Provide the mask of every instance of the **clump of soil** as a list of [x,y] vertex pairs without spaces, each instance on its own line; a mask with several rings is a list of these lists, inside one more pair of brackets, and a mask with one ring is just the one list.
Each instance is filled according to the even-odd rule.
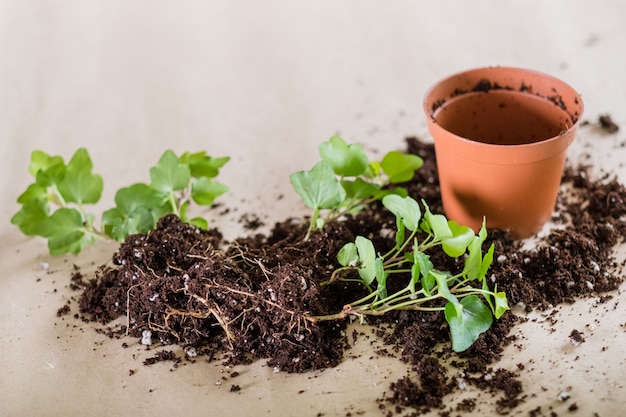
[[[200,231],[172,216],[161,219],[156,230],[151,233],[131,236],[122,244],[110,263],[100,267],[92,280],[84,284],[78,307],[85,318],[106,324],[122,316],[127,324],[110,332],[140,338],[145,331],[151,331],[151,343],[180,345],[187,352],[212,358],[227,355],[229,364],[239,364],[262,358],[279,371],[296,372],[332,367],[339,363],[349,345],[345,332],[347,321],[316,321],[312,317],[340,312],[344,305],[365,295],[364,287],[352,282],[336,282],[330,285],[321,285],[337,266],[336,255],[341,247],[359,234],[371,238],[377,248],[393,247],[393,237],[380,231],[395,228],[395,219],[377,203],[357,214],[329,225],[305,242],[306,221],[290,218],[276,224],[268,235],[257,234],[226,243],[218,230]],[[626,234],[626,189],[614,179],[590,180],[585,167],[565,171],[555,222],[557,226],[531,250],[525,249],[504,231],[491,230],[488,244],[495,243],[496,259],[490,271],[491,277],[507,294],[510,305],[522,305],[526,310],[543,309],[584,296],[593,296],[616,289],[623,280],[617,272],[620,266],[610,254],[612,249]],[[398,412],[407,407],[420,411],[441,407],[443,398],[469,384],[498,395],[497,411],[504,414],[524,401],[523,389],[514,371],[492,368],[505,346],[515,339],[509,334],[512,326],[523,318],[508,312],[466,352],[455,354],[449,348],[449,335],[443,314],[437,312],[399,311],[371,320],[378,327],[381,338],[411,366],[412,373],[391,384],[390,394],[377,400],[384,406],[391,403]],[[431,145],[409,137],[406,150],[422,157],[425,163],[407,187],[410,194],[426,200],[433,212],[442,212],[434,150]],[[455,269],[455,260],[443,257],[434,259],[440,269]],[[458,411],[473,409],[475,403],[471,398],[458,403]],[[154,360],[173,360],[169,354]]]

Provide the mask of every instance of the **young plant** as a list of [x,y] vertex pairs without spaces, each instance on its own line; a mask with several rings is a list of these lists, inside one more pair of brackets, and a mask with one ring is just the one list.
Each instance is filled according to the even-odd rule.
[[22,207],[11,217],[11,223],[19,227],[24,234],[31,236],[40,236],[47,239],[50,254],[78,253],[98,239],[113,239],[121,241],[130,234],[148,231],[154,229],[159,218],[169,213],[173,213],[198,226],[207,228],[207,221],[201,218],[188,219],[186,212],[190,199],[201,205],[211,205],[215,198],[227,191],[227,187],[213,180],[229,158],[212,158],[204,152],[194,153],[184,153],[179,157],[171,151],[166,151],[155,166],[150,169],[151,184],[137,183],[119,190],[115,196],[116,207],[106,211],[102,215],[101,228],[96,227],[94,214],[88,212],[85,207],[99,202],[103,189],[103,180],[101,176],[92,172],[93,168],[91,159],[86,149],[82,148],[77,150],[67,165],[61,156],[53,156],[39,150],[32,152],[29,172],[36,179],[16,200]]
[[[335,136],[319,145],[321,160],[309,171],[301,171],[291,174],[290,179],[295,191],[299,194],[306,206],[313,209],[305,241],[313,231],[322,229],[324,225],[348,213],[355,213],[371,202],[380,199],[389,194],[406,195],[406,190],[399,187],[389,189],[388,185],[406,182],[413,178],[414,172],[422,166],[423,162],[419,156],[393,151],[386,154],[381,161],[370,161],[361,145],[346,143],[340,136]],[[322,210],[327,211],[322,217]]]
[[[440,214],[433,214],[422,200],[426,212],[422,215],[419,205],[413,198],[387,194],[382,200],[383,205],[395,215],[397,228],[394,247],[385,254],[379,254],[370,240],[361,236],[343,246],[339,252],[337,258],[342,267],[335,270],[330,280],[358,280],[370,291],[367,296],[348,305],[338,315],[320,317],[316,319],[334,319],[351,315],[380,315],[393,310],[442,310],[450,329],[453,350],[459,352],[468,349],[482,333],[490,328],[493,318],[499,318],[509,309],[505,293],[489,289],[486,274],[493,259],[494,248],[493,243],[483,256],[482,247],[487,235],[484,224],[476,236],[470,228],[462,226]],[[453,259],[465,256],[463,269],[456,273],[436,269],[427,253],[437,248]],[[390,293],[388,289],[389,279],[405,278],[406,285],[400,285],[400,290]],[[356,271],[359,278],[345,277],[349,271]],[[437,304],[436,300],[445,300],[445,305]]]

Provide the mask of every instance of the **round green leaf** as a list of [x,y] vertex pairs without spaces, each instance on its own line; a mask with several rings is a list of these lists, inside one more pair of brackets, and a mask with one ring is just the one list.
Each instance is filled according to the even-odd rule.
[[397,217],[400,218],[407,229],[413,231],[417,230],[421,216],[421,210],[418,203],[412,197],[404,197],[394,194],[384,196],[382,200],[383,205]]
[[491,326],[493,319],[490,309],[475,295],[471,295],[464,298],[458,303],[448,302],[445,307],[445,318],[449,324],[452,342],[453,351],[460,352],[467,350],[478,338],[482,333],[488,330]]
[[302,171],[291,174],[290,180],[295,190],[300,196],[305,204],[310,208],[315,209],[333,209],[338,207],[346,197],[346,192],[337,178],[331,166],[326,161],[320,161],[309,171]]
[[419,156],[411,154],[407,154],[397,151],[391,151],[384,156],[381,162],[382,169],[388,177],[391,183],[399,183],[406,182],[412,179],[416,170],[420,168],[423,164],[423,160]]
[[340,176],[358,176],[364,173],[368,167],[369,161],[362,146],[358,144],[352,144],[348,145],[340,136],[333,136],[326,142],[319,144],[319,152],[322,159],[330,164],[333,169],[334,173]]
[[466,252],[467,248],[474,238],[474,232],[470,227],[460,225],[454,221],[448,221],[449,230],[452,232],[452,236],[448,237],[442,238],[442,248],[447,255],[451,257],[458,257],[462,255]]

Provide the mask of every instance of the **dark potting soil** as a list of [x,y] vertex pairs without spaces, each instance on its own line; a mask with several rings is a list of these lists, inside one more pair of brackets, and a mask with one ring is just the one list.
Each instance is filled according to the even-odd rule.
[[[304,242],[307,224],[301,219],[288,219],[276,224],[269,234],[256,234],[225,243],[218,230],[200,231],[171,216],[163,218],[154,232],[128,237],[108,264],[101,266],[92,280],[75,285],[83,290],[78,304],[84,319],[108,323],[122,316],[127,325],[110,330],[110,335],[131,335],[147,345],[181,345],[189,358],[202,354],[209,360],[226,356],[229,364],[244,364],[262,357],[271,366],[286,372],[300,372],[337,366],[352,342],[346,334],[347,320],[312,322],[309,317],[339,313],[344,305],[366,294],[358,283],[344,282],[322,285],[338,265],[335,257],[341,247],[359,235],[368,236],[380,251],[393,246],[393,234],[380,232],[395,229],[395,220],[378,204],[333,224]],[[490,271],[491,278],[506,292],[510,305],[522,306],[526,311],[550,309],[560,303],[573,303],[578,297],[594,296],[606,301],[612,295],[600,295],[616,289],[622,281],[620,267],[610,251],[626,234],[626,189],[614,179],[591,180],[584,167],[570,168],[565,173],[554,221],[557,226],[531,250],[510,239],[506,231],[491,231],[485,246],[495,243],[495,259]],[[525,318],[508,312],[467,351],[456,355],[449,347],[449,331],[440,312],[401,311],[367,319],[387,346],[410,366],[411,372],[390,385],[388,394],[376,400],[390,414],[409,408],[417,413],[442,407],[444,399],[467,384],[497,395],[496,411],[504,414],[524,401],[524,390],[517,376],[524,366],[512,371],[495,368],[505,346],[515,341],[510,328]],[[406,187],[411,195],[425,199],[433,212],[442,212],[433,146],[409,137],[407,151],[421,156],[425,163]],[[457,261],[433,255],[433,262],[440,269],[458,269]],[[463,399],[452,412],[470,411],[477,405],[473,399]],[[162,351],[149,361],[177,361],[170,351]],[[355,331],[350,339],[363,335]]]

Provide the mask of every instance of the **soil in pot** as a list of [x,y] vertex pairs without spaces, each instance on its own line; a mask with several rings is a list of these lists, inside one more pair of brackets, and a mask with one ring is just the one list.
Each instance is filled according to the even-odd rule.
[[[393,246],[393,236],[380,231],[392,229],[396,221],[379,205],[374,205],[356,215],[332,224],[305,242],[306,222],[290,218],[275,225],[270,233],[247,236],[231,242],[224,242],[218,230],[199,231],[171,216],[161,220],[157,230],[148,234],[131,236],[123,243],[111,262],[99,268],[95,278],[81,284],[80,309],[84,319],[107,323],[119,317],[125,318],[126,325],[109,330],[112,337],[130,335],[143,343],[156,345],[179,344],[188,352],[210,359],[228,354],[230,364],[239,364],[262,358],[281,371],[298,372],[335,366],[342,360],[345,349],[357,334],[345,335],[347,321],[311,322],[305,314],[321,315],[339,312],[343,305],[364,295],[363,289],[358,283],[338,282],[328,286],[320,285],[337,266],[335,257],[340,247],[360,234],[371,237],[380,248]],[[563,224],[540,243],[537,250],[528,251],[502,231],[491,231],[489,241],[495,243],[497,260],[490,269],[501,289],[507,293],[511,305],[524,305],[526,310],[542,309],[583,296],[593,296],[616,289],[622,280],[615,259],[606,253],[626,235],[626,189],[615,180],[591,181],[582,167],[566,171],[559,200],[559,217],[553,219]],[[466,376],[466,383],[499,394],[495,406],[498,412],[506,412],[524,402],[523,389],[515,374],[521,370],[494,369],[505,345],[515,340],[509,330],[522,318],[508,312],[466,352],[457,355],[449,349],[449,336],[442,313],[403,311],[372,319],[385,343],[413,368],[411,373],[390,385],[388,395],[377,400],[392,413],[408,408],[419,411],[441,407],[443,400],[461,389],[454,377],[461,370]],[[407,186],[411,194],[425,199],[433,212],[441,212],[436,163],[433,146],[412,138],[407,140],[407,151],[420,155],[426,163]],[[435,262],[446,262],[450,271],[458,267],[455,262],[442,257]],[[460,406],[470,411],[473,402],[466,399]]]

